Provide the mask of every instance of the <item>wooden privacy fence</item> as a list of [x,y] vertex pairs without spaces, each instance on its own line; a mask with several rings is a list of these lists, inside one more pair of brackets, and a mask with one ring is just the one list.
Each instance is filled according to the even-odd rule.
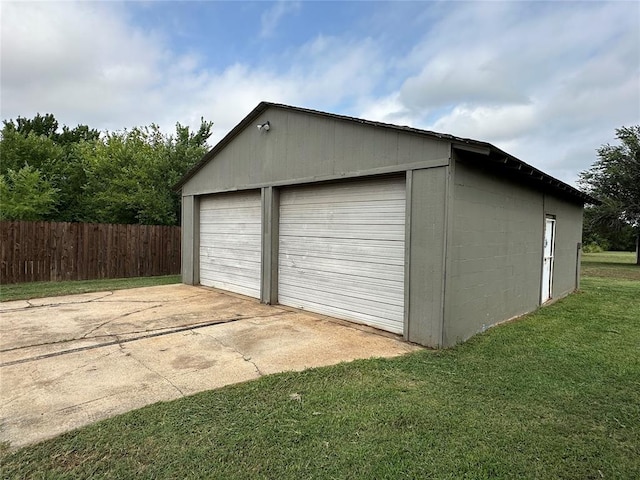
[[2,221],[0,225],[0,284],[40,281],[82,280],[180,274],[180,227],[136,225]]

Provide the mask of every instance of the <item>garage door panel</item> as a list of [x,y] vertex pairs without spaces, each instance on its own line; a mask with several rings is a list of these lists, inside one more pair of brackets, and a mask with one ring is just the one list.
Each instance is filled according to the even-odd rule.
[[[255,271],[255,262],[260,260],[259,256],[251,258],[244,256],[235,255],[235,259],[231,256],[224,257],[218,256],[214,257],[210,257],[210,261],[207,263],[206,268],[211,269],[227,268],[240,270]],[[227,252],[223,253],[227,255]]]
[[324,303],[319,303],[306,299],[305,302],[305,309],[342,319],[348,320],[372,326],[387,331],[399,334],[403,333],[402,321],[398,318],[395,311],[389,313],[388,316],[394,318],[384,318],[377,314],[373,316],[359,309],[354,311],[354,304],[346,300],[337,304],[328,305]]
[[[383,304],[380,310],[371,308],[371,303],[359,302],[357,298],[352,300],[346,298],[337,300],[331,304],[321,303],[317,303],[307,299],[305,301],[305,310],[332,316],[352,321],[359,323],[397,333],[402,333],[403,329],[402,324],[402,318],[397,315],[397,309],[392,307],[385,309]],[[335,315],[336,311],[344,314]]]
[[[353,287],[349,289],[338,289],[333,284],[326,282],[316,282],[312,281],[303,285],[296,283],[287,285],[287,295],[300,300],[306,299],[311,302],[323,302],[333,306],[338,305],[343,308],[355,311],[363,311],[373,316],[377,316],[382,319],[390,316],[399,320],[402,318],[400,307],[402,307],[402,302],[395,298],[392,291],[392,295],[385,296],[382,300],[378,294]],[[313,288],[316,293],[313,297],[304,294],[309,288]],[[331,297],[331,302],[324,302],[325,297]]]
[[[243,206],[241,203],[234,207],[226,205],[222,206],[213,204],[212,202],[201,204],[201,213],[206,216],[215,216],[221,220],[234,221],[240,218],[248,219],[249,218],[255,218],[255,215],[259,214],[261,207],[259,206]],[[240,212],[244,212],[239,215],[237,214]]]
[[250,220],[260,213],[261,208],[256,206],[248,207],[244,207],[240,205],[236,207],[222,207],[222,208],[211,203],[201,205],[201,213],[205,218],[214,216],[223,221],[235,221],[239,218]]
[[388,240],[392,241],[403,242],[404,236],[404,226],[397,225],[395,229],[393,225],[376,225],[378,228],[367,233],[360,225],[342,225],[339,231],[337,230],[338,224],[332,223],[326,223],[324,224],[311,224],[301,225],[297,228],[292,225],[285,225],[280,231],[281,236],[325,238],[360,239],[368,238],[375,240]]
[[227,234],[202,233],[201,231],[200,238],[205,241],[200,244],[205,245],[212,245],[206,248],[220,248],[231,249],[235,248],[241,250],[251,250],[253,251],[260,248],[260,238],[255,235],[226,233]]
[[[366,277],[342,273],[314,271],[309,271],[298,269],[287,269],[290,270],[296,270],[295,273],[287,273],[282,277],[281,282],[284,286],[289,285],[306,287],[313,287],[320,283],[328,285],[322,289],[337,293],[350,291],[354,292],[358,291],[362,292],[362,296],[369,296],[377,302],[402,305],[404,301],[393,294],[402,292],[403,290],[398,280],[382,278],[375,279],[370,280]],[[392,295],[386,295],[390,291]]]
[[211,280],[215,282],[215,284],[205,286],[210,286],[231,292],[237,293],[255,298],[255,289],[250,281],[244,282],[230,282],[225,278]]
[[301,188],[282,191],[280,199],[279,286],[279,301],[283,304],[356,321],[402,334],[404,314],[405,179],[399,178]]
[[[298,276],[316,272],[321,273],[328,277],[337,276],[339,280],[349,281],[351,276],[355,282],[361,277],[367,279],[371,279],[367,283],[378,285],[387,285],[391,286],[396,284],[404,279],[404,270],[403,265],[393,265],[381,262],[373,263],[347,259],[337,262],[333,259],[329,259],[321,257],[305,256],[307,257],[289,255],[288,258],[282,260],[282,265],[289,268],[285,268],[285,275]],[[385,274],[384,278],[378,278],[378,273],[380,268],[384,268]]]
[[[299,299],[304,299],[303,292],[309,289],[313,289],[318,299],[327,297],[331,297],[331,305],[342,302],[346,302],[350,309],[354,309],[358,305],[365,305],[370,313],[380,315],[389,311],[397,312],[399,307],[403,307],[403,301],[396,296],[403,291],[395,287],[386,289],[383,294],[382,292],[361,287],[357,285],[352,285],[348,288],[344,287],[338,287],[335,282],[320,278],[306,281],[303,285],[291,278],[285,278],[282,284],[287,296],[293,297]],[[308,298],[313,301],[313,297]]]
[[[253,270],[242,269],[240,268],[235,269],[233,274],[225,272],[221,272],[219,269],[206,267],[203,271],[207,273],[207,278],[211,281],[240,285],[249,288],[253,288],[253,284],[255,279]],[[223,287],[217,286],[218,289]]]
[[[384,223],[383,220],[395,223],[402,222],[398,215],[404,211],[404,202],[393,205],[381,204],[381,202],[372,202],[370,203],[345,206],[337,204],[330,205],[328,204],[321,207],[314,205],[306,206],[306,208],[297,208],[285,207],[281,210],[287,217],[289,223],[313,223],[322,222],[328,220],[340,222],[356,222],[360,224],[379,223]],[[376,212],[367,213],[370,208]]]
[[235,237],[239,235],[247,235],[251,238],[254,238],[256,229],[260,230],[260,223],[256,224],[250,223],[227,223],[223,224],[219,223],[214,219],[212,220],[213,224],[205,225],[206,219],[203,222],[202,218],[201,221],[204,227],[203,234],[218,235],[224,236],[225,235]]
[[289,256],[314,256],[322,258],[330,258],[336,260],[343,260],[362,259],[371,263],[376,263],[404,265],[404,244],[400,242],[389,242],[361,239],[355,239],[351,240],[338,238],[328,239],[307,238],[302,246],[298,239],[292,239],[288,237],[282,237],[279,244],[285,249]]
[[234,250],[227,248],[218,248],[208,247],[202,254],[209,257],[210,261],[224,260],[235,261],[248,261],[253,263],[258,262],[261,260],[260,252],[256,252],[255,250],[240,250],[238,249]]
[[258,191],[207,196],[200,201],[200,281],[202,285],[215,287],[255,297],[260,297],[261,255],[261,197]]

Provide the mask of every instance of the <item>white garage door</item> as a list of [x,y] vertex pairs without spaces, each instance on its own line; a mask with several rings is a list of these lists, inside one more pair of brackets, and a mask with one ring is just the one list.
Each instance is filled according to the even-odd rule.
[[261,201],[260,192],[253,191],[227,194],[221,194],[203,197],[200,203],[200,284],[231,291],[258,298],[260,297],[261,259]]
[[403,333],[404,294],[405,179],[382,179],[285,190],[281,192],[280,207],[279,273],[279,303],[362,323],[396,333]]

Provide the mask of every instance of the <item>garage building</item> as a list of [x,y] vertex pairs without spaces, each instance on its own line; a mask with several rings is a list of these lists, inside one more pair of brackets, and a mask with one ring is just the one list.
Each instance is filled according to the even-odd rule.
[[209,286],[247,295],[269,304],[282,304],[364,324],[402,335],[406,340],[435,348],[452,346],[495,324],[531,311],[578,288],[583,205],[594,200],[584,193],[532,167],[488,143],[453,136],[284,105],[262,102],[188,172],[178,186],[182,192],[182,282]]

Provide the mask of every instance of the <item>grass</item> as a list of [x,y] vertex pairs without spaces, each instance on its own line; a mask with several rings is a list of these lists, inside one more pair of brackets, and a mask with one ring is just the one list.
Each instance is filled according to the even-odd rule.
[[635,264],[635,252],[602,252],[600,253],[586,253],[582,255],[581,270],[583,276],[605,277],[610,278],[617,278],[633,280],[640,280],[640,267]]
[[100,291],[106,291],[142,287],[180,283],[180,275],[171,275],[167,276],[143,277],[99,280],[75,281],[47,282],[36,282],[16,284],[0,285],[0,301],[23,300],[35,298],[86,293]]
[[487,479],[492,478],[640,478],[640,281],[612,278],[584,277],[582,291],[512,323],[490,330],[451,350],[419,352],[394,359],[363,360],[337,366],[269,376],[254,381],[143,408],[14,452],[2,459],[2,478],[276,478],[280,479],[395,478]]

